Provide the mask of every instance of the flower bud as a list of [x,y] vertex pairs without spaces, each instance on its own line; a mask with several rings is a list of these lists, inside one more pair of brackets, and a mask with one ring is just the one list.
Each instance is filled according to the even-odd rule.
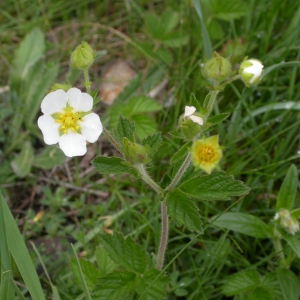
[[88,43],[84,42],[83,42],[72,52],[71,57],[71,66],[72,68],[83,69],[87,69],[93,63],[95,56],[95,51],[90,47]]
[[207,173],[210,174],[218,165],[222,157],[222,151],[218,141],[219,137],[220,136],[216,135],[205,139],[196,140],[192,146],[191,151],[191,156],[192,162],[196,168],[199,168],[203,170]]
[[263,71],[263,67],[264,67],[260,61],[256,59],[247,59],[242,62],[240,66],[239,73],[243,82],[244,82],[247,87],[249,87],[256,84],[260,81]]
[[70,88],[71,88],[73,87],[69,84],[68,83],[64,84],[54,83],[56,84],[52,85],[51,90],[53,92],[58,90],[61,89],[67,92]]
[[130,141],[130,140],[125,137],[123,139],[123,143],[124,149],[123,147],[124,152],[124,156],[129,163],[134,164],[144,164],[148,162],[149,160],[148,152],[146,148],[141,145],[138,144]]
[[279,226],[283,228],[286,232],[292,235],[294,235],[298,230],[299,232],[299,223],[297,219],[293,218],[290,214],[289,210],[285,209],[284,209],[279,212],[275,214],[274,220],[278,222]]
[[203,123],[204,123],[200,113],[196,113],[196,108],[193,106],[185,106],[185,113],[180,117],[179,121],[179,125],[182,133],[186,140],[190,140],[203,131]]
[[213,53],[213,58],[207,61],[202,68],[202,73],[205,78],[210,82],[213,84],[218,83],[220,83],[229,77],[231,73],[232,68],[231,64],[228,59],[226,59],[221,56],[216,52]]

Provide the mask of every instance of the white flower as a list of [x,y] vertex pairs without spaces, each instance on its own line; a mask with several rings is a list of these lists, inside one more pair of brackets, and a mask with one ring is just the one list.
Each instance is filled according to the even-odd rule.
[[188,118],[192,120],[193,122],[198,124],[202,126],[203,124],[203,119],[200,117],[193,115],[196,110],[197,109],[193,106],[185,106],[184,120]]
[[240,67],[239,72],[242,79],[247,86],[250,86],[255,84],[258,83],[261,77],[263,70],[263,65],[259,60],[255,59],[251,59],[243,61]]
[[94,113],[88,113],[91,111],[93,104],[93,99],[88,93],[82,93],[78,88],[72,88],[65,92],[64,90],[60,89],[45,96],[41,104],[41,110],[45,114],[38,118],[38,125],[43,134],[45,143],[49,145],[59,143],[59,146],[67,157],[79,156],[83,155],[87,152],[86,141],[93,143],[98,139],[103,130],[102,124],[98,115]]

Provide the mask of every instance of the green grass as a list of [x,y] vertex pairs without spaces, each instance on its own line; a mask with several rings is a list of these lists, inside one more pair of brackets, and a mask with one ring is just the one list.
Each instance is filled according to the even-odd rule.
[[[174,129],[192,92],[201,102],[207,93],[206,83],[201,73],[200,64],[204,62],[204,48],[200,21],[191,1],[140,1],[136,0],[116,1],[43,1],[7,0],[4,8],[0,8],[0,62],[1,66],[0,79],[1,87],[9,85],[8,77],[15,53],[21,40],[35,27],[39,27],[46,35],[46,50],[44,58],[45,62],[58,62],[60,66],[57,81],[63,82],[68,72],[69,53],[84,39],[97,51],[105,50],[107,54],[98,57],[91,69],[91,78],[94,90],[100,85],[102,66],[117,59],[126,59],[131,61],[142,78],[139,88],[145,93],[164,79],[168,78],[167,90],[158,100],[163,104],[167,102],[167,92],[172,89],[173,103],[155,115],[158,127],[165,135],[162,146],[156,154],[153,165],[148,168],[158,181],[167,168],[172,154],[182,146],[180,140],[173,140],[167,133]],[[13,112],[8,91],[1,95],[0,111],[0,187],[16,219],[25,241],[57,237],[72,240],[77,251],[90,261],[95,262],[95,251],[99,245],[98,233],[103,232],[104,216],[111,216],[114,220],[108,228],[130,236],[152,255],[156,254],[159,241],[159,202],[157,197],[142,181],[126,176],[100,176],[94,169],[82,176],[89,166],[89,161],[83,162],[84,158],[72,159],[51,171],[33,167],[25,178],[17,178],[9,165],[23,145],[17,145],[5,157],[3,152],[11,144],[7,137]],[[289,167],[293,162],[300,169],[300,109],[272,109],[272,105],[292,101],[299,104],[300,92],[299,68],[295,65],[276,69],[266,75],[259,86],[252,88],[245,88],[242,82],[236,81],[228,86],[220,95],[213,112],[232,112],[230,117],[212,132],[220,135],[221,144],[225,146],[221,165],[222,169],[251,187],[251,192],[232,207],[231,211],[247,212],[256,216],[268,223],[275,214],[276,195]],[[206,231],[199,236],[171,223],[170,237],[166,258],[166,265],[171,262],[165,271],[173,278],[168,299],[226,299],[222,292],[222,285],[228,276],[238,271],[256,268],[262,275],[275,270],[277,257],[271,241],[252,238],[232,231],[218,229],[207,225],[210,218],[224,211],[238,199],[228,202],[198,202]],[[237,65],[246,55],[261,60],[266,68],[282,62],[299,61],[300,8],[297,1],[263,0],[244,1],[235,12],[224,5],[211,6],[209,0],[201,1],[202,11],[213,49],[226,56],[232,54],[231,61]],[[147,13],[162,14],[168,7],[179,14],[180,21],[175,30],[189,36],[188,42],[180,47],[171,47],[158,40],[154,41],[144,21]],[[58,250],[59,256],[64,258],[64,265],[52,268],[54,258],[49,254],[41,252],[45,266],[50,269],[52,284],[57,288],[61,299],[83,299],[81,283],[76,284],[68,262],[74,256],[69,246]],[[45,146],[35,121],[29,126],[21,125],[20,134],[29,131],[26,137],[30,142],[36,156]],[[93,149],[112,156],[115,152],[102,136]],[[45,295],[51,295],[51,286],[46,277],[42,275],[41,280]],[[145,42],[163,51],[165,60],[155,52],[144,47]],[[38,223],[30,222],[41,209],[46,213]],[[299,279],[300,263],[295,259],[292,269]],[[105,114],[106,106],[99,102],[96,107],[101,116]],[[20,284],[19,289],[30,299],[25,287]],[[16,269],[14,276],[18,282],[23,280]],[[261,114],[253,115],[256,110],[264,107]],[[37,256],[32,252],[33,261],[38,265]],[[300,204],[300,196],[298,192],[295,203]],[[74,76],[73,85],[81,84]],[[152,77],[146,73],[153,69]],[[180,252],[191,241],[190,245]]]

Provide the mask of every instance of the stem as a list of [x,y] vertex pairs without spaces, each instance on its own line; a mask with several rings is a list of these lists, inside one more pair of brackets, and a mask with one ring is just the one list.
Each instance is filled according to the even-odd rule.
[[190,157],[190,153],[188,153],[184,161],[177,172],[169,186],[166,189],[166,191],[170,191],[174,189],[178,183],[185,172],[189,165],[191,160]]
[[143,164],[135,164],[134,167],[138,172],[143,180],[155,190],[158,194],[162,194],[164,191],[148,174]]
[[91,86],[91,81],[90,83],[89,78],[88,69],[85,69],[83,70],[84,74],[84,80],[85,80],[84,84],[86,88],[87,93],[90,94],[91,90],[90,88]]
[[214,91],[212,92],[211,93],[211,94],[209,102],[207,106],[207,112],[206,117],[208,118],[212,111],[214,104],[214,103],[219,92],[220,91]]
[[168,223],[167,208],[165,200],[161,202],[161,219],[162,217],[161,224],[161,234],[160,241],[157,258],[156,269],[160,271],[161,271],[163,266],[166,249],[168,240]]
[[279,265],[284,268],[288,268],[285,257],[282,246],[280,238],[274,238],[273,240],[273,244],[276,252],[279,256]]
[[103,133],[104,133],[106,137],[117,150],[121,153],[122,153],[122,151],[121,147],[117,141],[115,139],[109,132],[110,131],[106,130],[103,126]]

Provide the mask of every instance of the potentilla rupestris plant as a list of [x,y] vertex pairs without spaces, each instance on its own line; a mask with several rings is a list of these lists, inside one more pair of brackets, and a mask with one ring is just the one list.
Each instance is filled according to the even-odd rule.
[[[147,164],[151,163],[153,157],[160,146],[162,138],[159,132],[148,136],[140,142],[135,135],[135,124],[120,115],[117,127],[110,130],[103,128],[99,116],[91,111],[95,101],[91,95],[88,71],[94,59],[94,51],[87,43],[82,43],[71,55],[71,66],[82,70],[87,93],[82,92],[76,88],[63,85],[56,84],[57,90],[48,94],[43,100],[41,107],[44,115],[39,118],[38,124],[43,133],[45,143],[50,144],[57,143],[67,156],[77,156],[86,154],[86,142],[94,143],[102,132],[119,152],[121,157],[108,157],[100,155],[93,159],[92,163],[99,172],[105,174],[128,173],[144,181],[157,193],[161,206],[161,231],[159,245],[154,263],[146,251],[130,238],[125,239],[123,235],[118,233],[100,235],[100,241],[111,260],[121,268],[102,276],[94,292],[95,297],[104,295],[107,291],[105,287],[113,282],[123,282],[120,286],[115,286],[121,299],[134,291],[142,297],[150,293],[155,289],[155,299],[163,299],[170,279],[162,272],[168,241],[169,221],[170,217],[178,226],[182,226],[191,231],[195,231],[198,235],[203,233],[201,218],[196,201],[227,200],[235,196],[241,197],[248,193],[250,189],[241,182],[233,179],[220,169],[219,164],[223,155],[218,134],[211,135],[214,126],[227,118],[230,114],[226,113],[211,116],[218,93],[225,88],[227,84],[237,79],[242,79],[248,87],[250,79],[252,85],[258,81],[258,70],[246,83],[245,75],[255,71],[245,68],[237,75],[233,73],[230,61],[215,52],[212,59],[206,61],[202,68],[202,72],[209,83],[209,92],[202,105],[193,95],[179,119],[177,129],[172,133],[183,141],[183,147],[170,158],[170,167],[162,180],[162,185],[154,181],[147,171]],[[124,285],[129,288],[124,289]]]

